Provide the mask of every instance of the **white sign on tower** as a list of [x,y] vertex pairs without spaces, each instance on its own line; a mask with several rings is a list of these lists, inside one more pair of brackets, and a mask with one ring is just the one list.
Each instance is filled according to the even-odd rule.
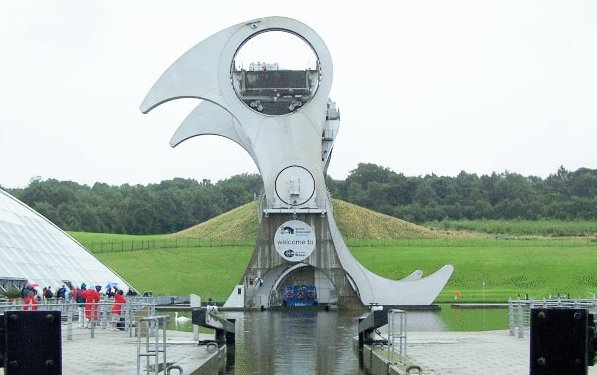
[[316,245],[316,240],[314,231],[310,225],[300,220],[291,220],[283,223],[277,230],[274,236],[274,245],[277,252],[281,257],[288,261],[297,262],[301,261],[309,257],[314,250]]

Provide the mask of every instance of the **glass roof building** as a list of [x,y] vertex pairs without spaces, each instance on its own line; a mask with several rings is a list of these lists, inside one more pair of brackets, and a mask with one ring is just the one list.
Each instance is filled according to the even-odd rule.
[[37,283],[40,289],[50,285],[55,292],[62,284],[75,286],[84,282],[89,286],[100,285],[104,288],[109,283],[117,283],[126,293],[131,287],[118,275],[98,260],[79,243],[47,219],[8,193],[0,189],[0,290],[5,292],[14,288],[21,289],[26,283]]

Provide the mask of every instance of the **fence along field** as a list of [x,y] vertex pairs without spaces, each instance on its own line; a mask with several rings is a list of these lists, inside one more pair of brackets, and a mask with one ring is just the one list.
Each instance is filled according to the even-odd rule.
[[[355,257],[366,267],[385,277],[400,279],[418,268],[427,274],[447,263],[455,265],[455,272],[436,302],[454,302],[457,294],[460,302],[506,302],[508,298],[528,295],[534,298],[562,295],[584,298],[597,292],[597,242],[589,238],[549,238],[511,239],[493,236],[481,238],[457,238],[388,240],[346,240]],[[70,233],[99,258],[139,289],[152,291],[159,294],[172,294],[201,293],[203,297],[221,301],[225,300],[242,275],[253,249],[254,241],[173,238],[167,235],[139,236],[104,234]]]
[[[447,231],[443,228],[432,229],[416,225],[341,201],[334,201],[334,215],[349,247],[356,258],[372,271],[385,277],[399,279],[418,269],[428,274],[445,264],[454,264],[455,272],[436,302],[453,302],[457,294],[460,302],[506,302],[510,297],[525,296],[540,298],[561,294],[582,298],[597,292],[597,274],[593,271],[597,263],[597,222],[576,222],[544,221],[539,224],[528,220],[496,221],[476,221],[464,231]],[[208,221],[175,234],[145,235],[104,234],[76,232],[70,233],[100,259],[140,290],[150,290],[158,294],[178,294],[199,293],[203,298],[224,301],[241,278],[252,253],[258,227],[255,204],[247,204]],[[556,237],[551,230],[553,226],[564,228],[559,232],[569,236],[581,229],[593,235],[580,237]]]
[[146,238],[140,235],[137,239],[115,240],[108,238],[104,241],[88,242],[83,241],[86,248],[95,254],[106,253],[139,251],[168,249],[191,248],[235,247],[253,247],[254,241],[229,240],[219,239],[168,238]]
[[497,235],[524,236],[568,237],[576,236],[583,237],[589,237],[597,242],[597,221],[585,220],[572,220],[568,221],[551,219],[549,220],[444,220],[440,222],[426,222],[426,226],[444,230],[466,231],[466,230]]

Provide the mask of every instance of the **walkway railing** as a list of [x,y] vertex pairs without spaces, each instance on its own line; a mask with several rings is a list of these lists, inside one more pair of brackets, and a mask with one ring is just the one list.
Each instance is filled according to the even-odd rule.
[[274,213],[288,214],[295,213],[299,214],[304,213],[319,213],[323,214],[327,212],[326,208],[328,200],[326,196],[315,199],[315,207],[311,208],[298,208],[294,206],[288,204],[281,201],[277,198],[273,198],[263,197],[259,200],[258,204],[258,208],[260,211],[259,215],[276,214]]
[[530,299],[526,300],[509,300],[509,310],[508,314],[509,318],[509,324],[510,336],[514,336],[516,335],[520,338],[524,338],[524,332],[530,330],[530,317],[531,309],[536,308],[580,308],[587,309],[589,313],[596,314],[597,312],[597,299],[595,297],[588,299],[550,299],[534,300]]
[[[152,316],[138,319],[140,324],[137,333],[137,375],[141,375],[141,358],[146,357],[146,374],[156,374],[160,373],[159,364],[165,369],[167,365],[166,327],[168,316]],[[142,336],[145,336],[145,345],[142,345]],[[153,364],[150,364],[150,358],[153,358]],[[160,361],[160,354],[162,359]],[[143,330],[145,334],[143,335]]]
[[[100,302],[91,304],[90,317],[89,321],[85,322],[84,304],[79,304],[73,299],[42,299],[35,305],[25,305],[22,299],[14,299],[0,303],[0,315],[8,311],[21,311],[34,309],[40,311],[60,311],[61,313],[63,339],[72,340],[76,337],[89,336],[94,339],[96,333],[107,332],[111,328],[111,324],[113,300],[103,296]],[[133,329],[138,319],[155,316],[155,299],[151,297],[128,296],[126,303],[122,304],[121,313],[116,321],[117,329],[124,332],[129,331],[129,337],[133,337]]]
[[[404,363],[407,355],[407,313],[405,310],[397,309],[393,309],[388,311],[388,348],[389,356],[388,360],[392,363],[398,362]],[[397,353],[398,361],[394,358]]]

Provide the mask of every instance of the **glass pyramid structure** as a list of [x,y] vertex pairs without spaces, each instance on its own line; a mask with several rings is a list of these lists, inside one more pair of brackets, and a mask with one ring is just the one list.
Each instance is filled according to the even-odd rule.
[[97,259],[78,242],[47,219],[8,193],[0,189],[0,291],[5,292],[14,288],[21,289],[26,283],[35,283],[39,285],[38,290],[50,285],[55,292],[61,285],[70,285],[75,286],[85,282],[88,286],[100,285],[104,288],[109,283],[115,283],[127,293],[131,286],[118,275]]

